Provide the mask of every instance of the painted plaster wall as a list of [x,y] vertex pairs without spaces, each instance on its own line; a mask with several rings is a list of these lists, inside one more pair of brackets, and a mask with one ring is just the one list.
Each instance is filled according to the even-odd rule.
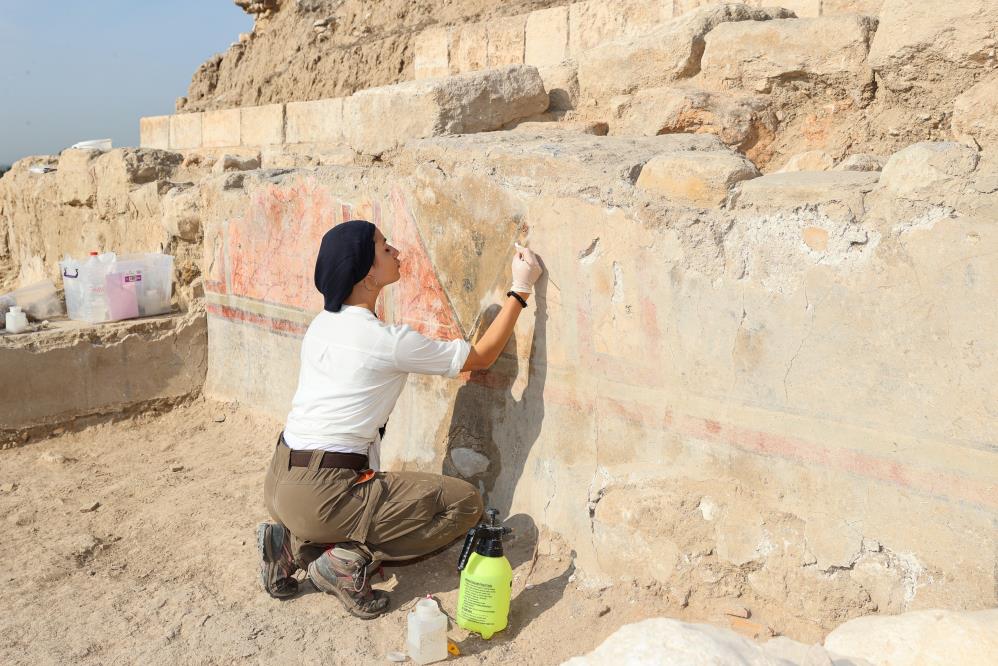
[[[328,226],[358,216],[375,222],[402,252],[404,273],[382,303],[383,316],[439,337],[472,336],[507,286],[512,240],[525,236],[542,255],[548,271],[496,367],[455,380],[412,377],[391,420],[385,450],[387,467],[462,473],[459,448],[488,458],[488,469],[465,474],[503,514],[525,512],[573,545],[582,574],[591,582],[628,578],[650,581],[678,599],[737,593],[827,628],[855,614],[938,606],[977,608],[995,604],[996,426],[994,308],[998,271],[988,258],[998,246],[998,231],[983,218],[956,215],[894,233],[868,215],[860,223],[872,235],[847,258],[812,253],[804,240],[809,225],[835,226],[813,209],[764,218],[783,228],[784,240],[747,233],[761,220],[756,210],[689,213],[654,207],[625,181],[599,179],[628,170],[591,155],[574,165],[564,146],[556,156],[497,151],[494,138],[417,141],[390,169],[326,168],[247,175],[244,192],[225,193],[227,204],[208,208],[205,232],[206,297],[209,322],[208,394],[261,407],[282,418],[296,382],[298,342],[320,302],[311,284],[314,251]],[[577,185],[565,187],[544,159],[554,159]],[[721,237],[703,229],[720,221]]]

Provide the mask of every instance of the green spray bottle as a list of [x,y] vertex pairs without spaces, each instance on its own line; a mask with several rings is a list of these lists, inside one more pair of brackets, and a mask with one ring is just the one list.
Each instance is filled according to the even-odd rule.
[[502,538],[512,531],[498,521],[498,511],[490,508],[486,511],[487,521],[468,531],[458,562],[458,570],[461,574],[456,619],[458,625],[464,629],[478,633],[487,640],[507,626],[511,595],[512,577],[512,566],[503,554]]

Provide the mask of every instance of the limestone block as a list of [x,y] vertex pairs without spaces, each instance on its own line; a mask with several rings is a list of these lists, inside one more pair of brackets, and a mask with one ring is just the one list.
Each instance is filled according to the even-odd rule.
[[524,63],[525,45],[526,14],[516,16],[499,18],[489,22],[487,26],[487,53],[486,60],[488,68],[496,68],[508,65]]
[[579,96],[579,87],[577,73],[577,64],[570,59],[557,64],[543,66],[538,68],[544,87],[548,92],[550,100],[549,111],[564,111],[576,108]]
[[821,0],[821,14],[827,16],[832,15],[849,13],[862,14],[872,16],[878,16],[881,10],[884,0]]
[[981,81],[961,95],[955,100],[952,121],[952,128],[955,136],[962,141],[973,141],[986,150],[998,150],[998,76],[994,76]]
[[755,9],[738,3],[706,7],[668,21],[647,35],[636,38],[625,38],[598,46],[579,55],[579,79],[582,96],[587,99],[608,99],[612,96],[631,93],[639,89],[664,86],[678,79],[691,77],[698,73],[705,36],[722,23],[742,21],[765,21],[790,15],[787,11],[779,8]]
[[590,653],[567,660],[561,666],[603,666],[609,664],[654,664],[658,666],[688,666],[692,664],[738,664],[746,666],[768,666],[775,663],[764,651],[760,645],[729,630],[708,625],[687,623],[667,618],[653,618],[621,627]]
[[819,150],[809,151],[791,156],[788,160],[777,172],[807,171],[826,171],[832,169],[835,163],[834,160],[827,152]]
[[757,95],[718,93],[690,87],[669,87],[641,90],[631,96],[614,98],[611,102],[612,115],[611,134],[651,136],[661,134],[684,133],[707,133],[716,135],[727,145],[747,152],[751,159],[767,151],[775,134],[778,122],[770,107],[769,97]]
[[224,154],[217,160],[213,166],[214,173],[222,173],[232,171],[246,171],[260,168],[260,160],[259,156],[245,156],[229,154]]
[[102,154],[98,150],[87,150],[67,149],[60,154],[57,169],[55,176],[61,203],[77,206],[93,206],[96,196],[97,184],[92,172],[95,160]]
[[451,29],[450,38],[449,73],[456,74],[487,69],[487,35],[485,23],[468,23]]
[[[344,141],[343,97],[301,102],[289,102],[286,106],[285,139],[287,143],[339,143]],[[373,122],[367,119],[360,119],[364,123]]]
[[170,149],[170,116],[165,115],[163,116],[157,116],[140,118],[140,146],[145,147],[163,149]]
[[928,3],[921,0],[884,0],[880,13],[881,20],[870,47],[869,64],[878,74],[884,85],[895,91],[907,91],[913,88],[942,94],[963,92],[966,71],[973,69],[985,70],[994,66],[995,28],[998,23],[998,4],[992,0],[954,0],[938,3]]
[[881,171],[887,160],[887,158],[878,155],[868,154],[854,154],[846,157],[834,167],[834,170],[841,171]]
[[853,619],[839,626],[826,637],[824,644],[826,649],[848,657],[863,658],[874,664],[889,664],[893,666],[914,666],[918,664],[959,664],[963,666],[985,666],[993,664],[998,650],[998,609],[975,611],[921,610],[894,616],[867,616]]
[[202,144],[202,113],[191,113],[187,114],[178,114],[170,116],[170,149],[185,149],[200,148]]
[[919,142],[892,155],[884,166],[880,179],[881,186],[891,197],[913,201],[941,204],[959,197],[969,177],[977,167],[979,159],[977,151],[965,145],[954,142]]
[[170,237],[178,237],[187,242],[200,242],[202,230],[202,218],[200,210],[200,193],[196,187],[177,187],[164,194],[161,204],[162,210],[160,221],[164,229]]
[[731,186],[740,181],[758,177],[760,173],[752,163],[741,155],[727,151],[710,152],[684,152],[666,153],[655,157],[644,165],[636,182],[637,187],[666,197],[679,203],[702,207],[719,206],[725,199]]
[[540,113],[547,109],[548,97],[537,69],[526,65],[513,65],[502,69],[477,72],[447,78],[411,82],[360,91],[345,100],[343,112],[346,141],[357,152],[376,155],[393,148],[410,139],[446,134],[462,134],[493,130],[519,119]]
[[877,184],[879,173],[825,171],[821,172],[795,172],[771,174],[742,183],[736,204],[738,208],[752,207],[761,210],[794,210],[803,207],[823,204],[844,205],[848,210],[843,212],[854,219],[859,219],[864,211],[864,196]]
[[569,11],[567,6],[560,6],[531,12],[527,18],[525,32],[525,53],[524,60],[525,64],[538,66],[558,64],[569,56],[568,43],[568,23]]
[[415,38],[414,51],[414,76],[416,80],[431,78],[443,77],[449,75],[449,31],[445,28],[431,28],[422,32]]
[[240,135],[241,145],[253,147],[282,144],[285,139],[284,125],[285,115],[284,104],[272,104],[258,107],[244,107],[240,109],[241,116]]
[[202,122],[202,147],[232,147],[240,145],[240,126],[241,122],[239,109],[223,109],[204,112]]
[[876,21],[868,17],[846,15],[834,17],[760,22],[724,23],[707,35],[702,62],[703,75],[708,80],[730,87],[755,89],[760,92],[769,92],[775,82],[784,77],[812,77],[831,83],[852,81],[850,88],[866,85],[870,78],[865,62],[870,38],[876,28]]
[[649,2],[645,0],[623,0],[612,4],[594,0],[569,4],[569,54],[574,57],[584,51],[600,44],[624,37],[632,37],[647,34],[672,17],[672,2]]

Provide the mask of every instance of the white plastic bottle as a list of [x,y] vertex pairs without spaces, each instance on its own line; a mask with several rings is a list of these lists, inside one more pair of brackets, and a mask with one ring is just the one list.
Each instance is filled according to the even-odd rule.
[[82,316],[85,321],[92,323],[102,322],[108,320],[108,313],[106,291],[106,266],[100,259],[97,252],[93,251],[81,269],[83,298],[82,299]]
[[10,307],[9,311],[5,316],[5,326],[8,333],[19,333],[24,331],[28,328],[28,324],[26,314],[22,312],[20,307],[15,305]]
[[446,659],[448,655],[446,634],[448,623],[447,617],[440,609],[434,599],[426,598],[420,600],[408,615],[408,634],[407,645],[409,656],[416,664],[428,664]]

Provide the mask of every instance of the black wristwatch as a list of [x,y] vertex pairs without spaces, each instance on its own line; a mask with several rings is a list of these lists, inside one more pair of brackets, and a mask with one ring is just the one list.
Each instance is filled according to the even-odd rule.
[[517,293],[511,290],[506,293],[506,297],[512,297],[516,299],[524,309],[527,307],[527,301]]

